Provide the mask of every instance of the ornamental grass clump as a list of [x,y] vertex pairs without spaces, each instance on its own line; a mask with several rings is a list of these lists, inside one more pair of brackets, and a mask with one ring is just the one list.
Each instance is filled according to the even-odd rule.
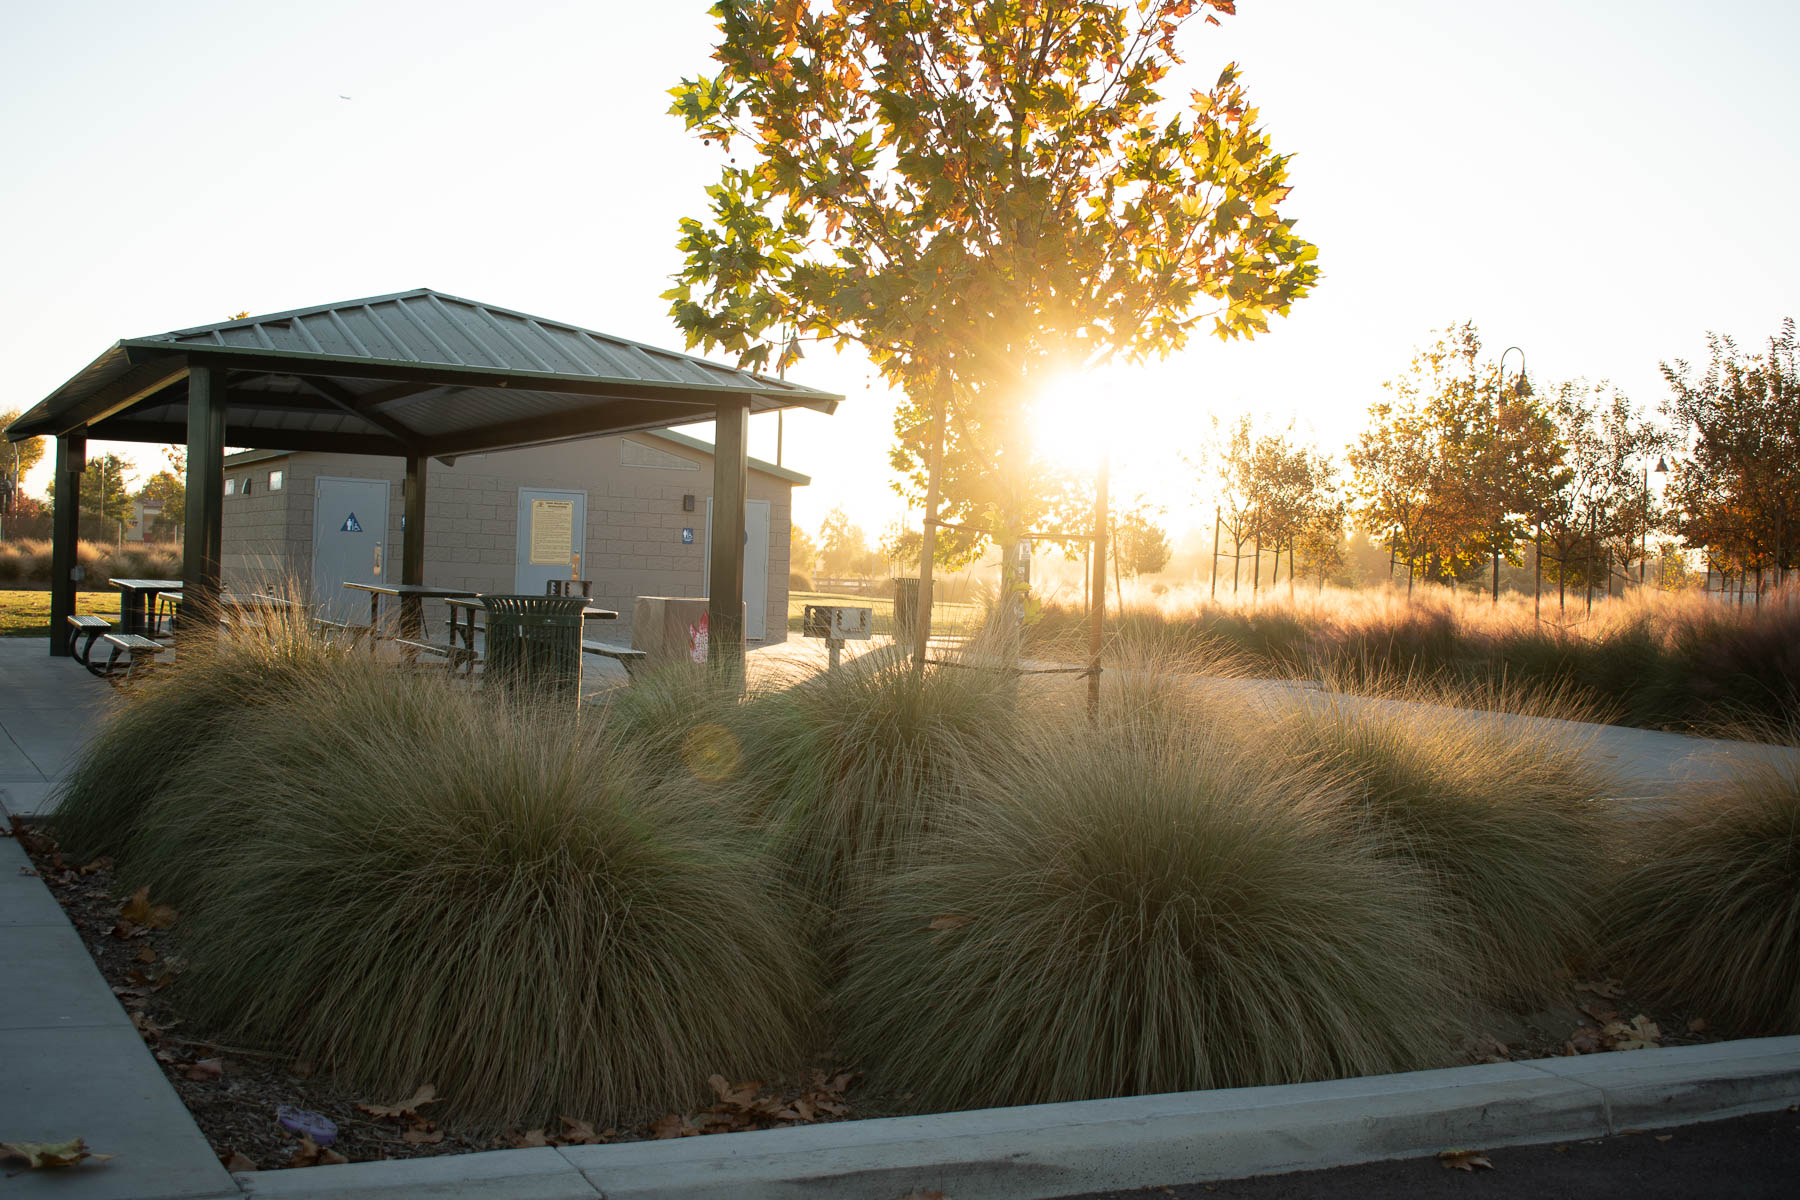
[[[348,645],[316,638],[302,609],[273,607],[250,612],[250,619],[215,637],[184,639],[176,661],[126,688],[59,788],[52,821],[60,844],[82,858],[106,854],[130,864],[146,806],[185,773],[196,754],[230,739],[245,715],[281,702],[306,683],[335,675],[350,652]],[[96,643],[95,654],[105,653],[105,643]]]
[[228,791],[246,800],[235,830],[196,869],[182,921],[190,965],[179,984],[182,1009],[206,1029],[303,1057],[369,1095],[404,1095],[429,1082],[446,1098],[445,1117],[478,1128],[541,1124],[563,1115],[612,1124],[687,1108],[702,1097],[713,1072],[734,1080],[793,1067],[813,1005],[814,973],[786,895],[754,839],[704,790],[660,777],[589,715],[464,691],[440,676],[373,671],[353,689],[321,683],[246,721],[158,803],[207,811]]
[[1324,794],[1387,846],[1391,858],[1420,867],[1449,903],[1456,949],[1444,970],[1466,972],[1474,992],[1489,1002],[1520,1002],[1546,998],[1569,959],[1591,949],[1598,913],[1597,888],[1606,868],[1607,815],[1601,800],[1618,793],[1612,779],[1587,756],[1585,740],[1572,727],[1544,717],[1466,712],[1431,704],[1330,697],[1317,699],[1280,724],[1274,744],[1279,756],[1312,768]]
[[1296,806],[1276,779],[1205,727],[1152,751],[1149,741],[1059,719],[1032,733],[1021,756],[971,779],[966,802],[942,814],[911,861],[880,881],[852,918],[849,961],[834,1005],[849,1045],[894,1087],[937,1109],[1024,1104],[1179,1090],[1266,1084],[1391,1071],[1442,1063],[1449,1053],[1448,1018],[1462,1002],[1442,965],[1449,954],[1438,897],[1418,872],[1386,857],[1328,805]]
[[975,764],[1011,761],[1019,693],[1011,674],[972,666],[928,666],[920,672],[904,654],[879,652],[858,658],[793,688],[762,707],[745,734],[746,751],[754,765],[749,780],[775,850],[827,920],[847,900],[909,855],[937,819],[963,801],[968,773]]
[[1693,787],[1678,810],[1641,828],[1628,865],[1612,889],[1608,926],[1610,951],[1619,968],[1666,999],[1701,1013],[1715,1023],[1762,1034],[1800,1034],[1800,730],[1788,729],[1784,748],[1765,762],[1741,765],[1724,781]]

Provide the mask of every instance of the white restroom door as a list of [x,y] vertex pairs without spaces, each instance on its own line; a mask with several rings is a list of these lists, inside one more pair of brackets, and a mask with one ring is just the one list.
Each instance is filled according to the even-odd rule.
[[[765,638],[771,510],[771,502],[764,500],[746,500],[745,516],[744,600],[746,607],[746,623],[745,636],[747,640],[761,640]],[[713,503],[709,496],[707,503],[706,551],[703,579],[709,595],[713,514]]]
[[387,527],[389,511],[389,483],[385,480],[317,476],[316,480],[312,551],[312,599],[318,613],[338,622],[361,624],[366,623],[370,600],[367,592],[345,590],[346,582],[386,583],[387,576]]
[[[572,578],[573,555],[584,551],[586,491],[528,488],[519,488],[515,580],[515,592],[519,594],[544,595],[549,580]],[[579,577],[591,578],[584,567]]]

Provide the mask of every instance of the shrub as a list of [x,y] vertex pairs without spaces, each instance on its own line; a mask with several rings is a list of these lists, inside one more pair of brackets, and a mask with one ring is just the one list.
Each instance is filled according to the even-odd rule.
[[1800,740],[1791,729],[1785,739],[1795,756],[1741,768],[1726,781],[1695,788],[1676,812],[1641,829],[1631,862],[1612,888],[1608,941],[1619,965],[1665,998],[1750,1033],[1800,1034]]
[[845,980],[836,1002],[850,1042],[895,1087],[936,1108],[1006,1105],[1186,1089],[1243,1086],[1396,1070],[1439,1062],[1447,1051],[1446,1016],[1459,1004],[1442,964],[1451,953],[1432,891],[1415,871],[1386,859],[1327,806],[1292,805],[1279,785],[1208,729],[1151,751],[1147,743],[1060,720],[1033,735],[1021,757],[971,780],[966,804],[943,813],[911,863],[885,877],[856,912]]
[[1421,867],[1449,901],[1459,948],[1445,969],[1467,971],[1474,990],[1492,1001],[1542,999],[1572,955],[1588,949],[1597,917],[1595,889],[1603,870],[1606,817],[1599,800],[1617,792],[1604,771],[1590,764],[1582,739],[1543,717],[1477,714],[1427,704],[1326,697],[1282,722],[1276,755],[1312,766],[1330,785],[1325,791],[1388,845],[1390,855]]
[[[83,858],[106,854],[127,860],[147,803],[189,771],[197,754],[231,738],[238,722],[251,710],[280,702],[303,681],[328,671],[350,651],[314,637],[300,609],[265,612],[259,625],[215,638],[197,638],[182,644],[176,667],[152,674],[126,692],[121,705],[102,724],[58,790],[53,820],[60,843]],[[179,868],[169,868],[165,879],[177,886],[185,876]],[[145,856],[142,869],[152,870],[163,863],[162,856]]]
[[187,1012],[223,1034],[283,1047],[373,1094],[402,1095],[428,1081],[447,1097],[446,1117],[488,1128],[550,1121],[565,1114],[614,1123],[692,1105],[714,1071],[735,1079],[792,1065],[812,1003],[813,974],[786,898],[752,839],[701,789],[661,782],[594,719],[467,692],[442,678],[346,664],[345,678],[318,677],[246,721],[156,799],[155,817],[233,815],[232,828],[195,864],[183,925],[192,963],[178,985]]

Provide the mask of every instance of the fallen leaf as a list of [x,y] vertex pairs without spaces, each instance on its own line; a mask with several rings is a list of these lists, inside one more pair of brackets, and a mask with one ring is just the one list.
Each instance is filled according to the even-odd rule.
[[515,1148],[530,1148],[545,1147],[551,1144],[544,1129],[536,1128],[515,1135],[512,1144]]
[[1688,1031],[1692,1033],[1701,1033],[1709,1031],[1710,1027],[1709,1022],[1703,1017],[1697,1017],[1690,1020],[1687,1025]]
[[441,1102],[444,1098],[437,1095],[434,1085],[426,1084],[419,1087],[411,1098],[389,1105],[380,1105],[359,1104],[358,1107],[369,1114],[379,1117],[399,1117],[408,1118],[417,1116],[417,1110],[429,1104]]
[[233,1150],[228,1156],[222,1157],[221,1162],[227,1171],[233,1173],[253,1172],[259,1169],[256,1161],[240,1151]]
[[[33,1142],[0,1143],[0,1161],[22,1160],[29,1170],[72,1167],[88,1159],[101,1161],[113,1158],[113,1154],[96,1154],[89,1151],[81,1137],[59,1143]],[[15,832],[19,827],[15,816]]]
[[147,1042],[152,1042],[156,1040],[165,1032],[175,1027],[180,1022],[171,1022],[167,1024],[159,1024],[153,1020],[145,1013],[138,1011],[131,1014],[132,1025],[137,1029]]
[[413,1145],[436,1144],[442,1141],[445,1135],[441,1130],[432,1129],[428,1126],[416,1126],[409,1129],[402,1134],[402,1140],[408,1144]]
[[173,1065],[177,1063],[181,1056],[179,1052],[171,1048],[164,1048],[155,1051],[154,1057],[160,1062],[167,1065]]
[[568,1144],[580,1145],[601,1143],[604,1139],[596,1132],[590,1122],[565,1117],[561,1118],[564,1129],[560,1140]]
[[335,1165],[347,1163],[348,1158],[328,1148],[321,1147],[309,1136],[303,1135],[300,1143],[289,1162],[289,1167],[302,1167],[318,1165]]
[[1606,978],[1582,980],[1579,984],[1581,988],[1600,996],[1613,999],[1621,998],[1624,994],[1621,982],[1616,979]]
[[660,1140],[679,1137],[692,1136],[700,1131],[683,1114],[669,1114],[651,1123],[650,1127],[653,1138]]
[[290,1068],[290,1073],[301,1079],[311,1078],[316,1069],[315,1064],[310,1060],[296,1060]]
[[709,1078],[709,1083],[722,1102],[735,1108],[747,1110],[751,1108],[758,1092],[763,1085],[761,1081],[752,1081],[739,1084],[733,1089],[722,1076],[715,1074]]
[[155,963],[157,956],[155,949],[147,945],[140,948],[135,957],[136,961],[146,964]]
[[934,919],[927,925],[927,929],[938,932],[960,928],[968,924],[970,920],[968,916],[954,915],[943,915]]
[[29,854],[51,854],[55,849],[56,843],[49,836],[32,831],[21,816],[13,813],[10,817],[10,831],[8,835],[14,837]]
[[1671,1140],[1674,1135],[1670,1134],[1663,1135],[1657,1135],[1655,1138],[1656,1141],[1665,1143]]
[[1597,1022],[1603,1025],[1618,1018],[1618,1011],[1614,1008],[1595,1002],[1591,1002],[1581,1006],[1581,1011]]
[[184,1074],[186,1079],[193,1081],[207,1081],[219,1079],[223,1074],[224,1060],[220,1058],[212,1058],[197,1061],[188,1068]]
[[1447,1169],[1454,1169],[1472,1173],[1478,1168],[1493,1170],[1493,1164],[1482,1152],[1471,1150],[1459,1150],[1441,1151],[1438,1156],[1440,1162]]
[[78,873],[83,876],[91,875],[97,872],[110,869],[114,865],[111,857],[103,856],[79,868]]
[[1465,1049],[1478,1063],[1497,1063],[1509,1061],[1509,1047],[1491,1035],[1485,1034],[1463,1040]]
[[147,929],[156,930],[171,928],[178,919],[178,911],[167,905],[149,903],[149,890],[146,886],[140,888],[121,906],[120,915],[124,921]]

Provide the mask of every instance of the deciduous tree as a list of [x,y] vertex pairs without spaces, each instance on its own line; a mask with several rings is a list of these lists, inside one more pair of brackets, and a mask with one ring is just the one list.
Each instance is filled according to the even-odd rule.
[[1662,365],[1673,394],[1663,407],[1682,440],[1683,452],[1676,457],[1668,491],[1677,529],[1687,546],[1706,546],[1714,560],[1744,570],[1774,569],[1779,582],[1800,558],[1800,375],[1795,322],[1788,318],[1763,352],[1745,355],[1728,336],[1709,335],[1710,362],[1704,375],[1695,382],[1685,361]]
[[[1179,348],[1199,329],[1229,338],[1262,332],[1318,279],[1314,250],[1281,214],[1289,166],[1260,125],[1234,64],[1178,111],[1162,93],[1189,18],[1233,13],[1233,0],[954,0],[920,5],[868,0],[721,0],[716,75],[683,81],[672,107],[699,136],[734,153],[711,189],[709,216],[680,223],[684,266],[667,298],[691,345],[724,348],[752,368],[793,362],[804,338],[860,347],[905,398],[896,415],[893,463],[910,498],[925,494],[940,430],[943,456],[934,468],[950,529],[945,552],[969,556],[990,538],[1009,545],[1049,511],[1027,435],[1037,394],[1052,375],[1118,357],[1134,359]],[[774,346],[769,330],[795,331]]]

